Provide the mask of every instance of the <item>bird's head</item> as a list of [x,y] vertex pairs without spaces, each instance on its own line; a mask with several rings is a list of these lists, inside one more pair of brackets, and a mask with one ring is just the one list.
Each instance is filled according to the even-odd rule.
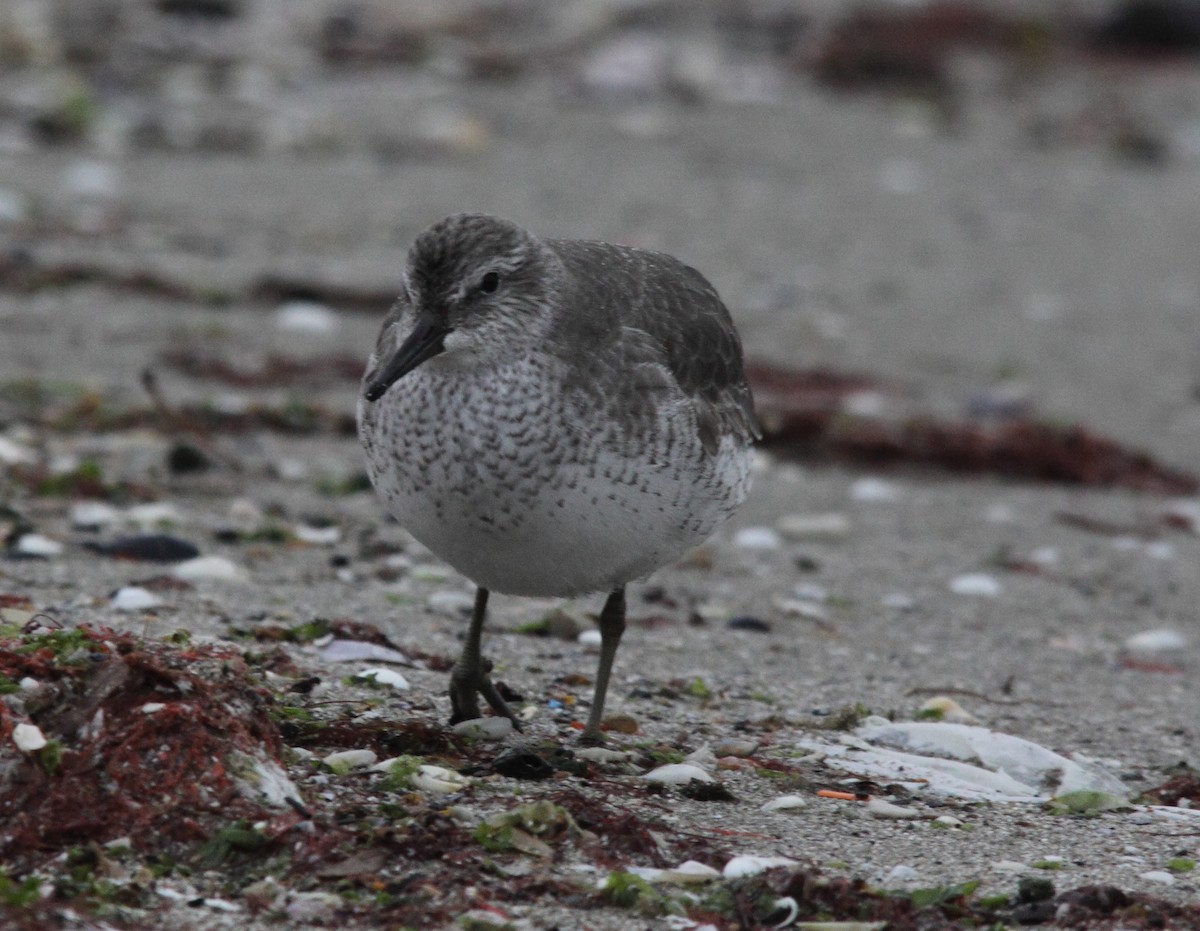
[[473,365],[487,358],[501,359],[527,345],[537,334],[556,297],[560,268],[553,253],[539,240],[512,222],[480,214],[457,214],[437,222],[419,235],[408,252],[404,289],[384,329],[363,394],[367,401],[376,401],[401,377],[434,357],[443,357],[445,364]]

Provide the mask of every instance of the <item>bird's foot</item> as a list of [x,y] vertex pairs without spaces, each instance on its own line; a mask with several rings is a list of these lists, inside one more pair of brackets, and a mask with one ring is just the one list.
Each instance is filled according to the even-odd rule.
[[482,659],[472,666],[464,666],[461,661],[456,663],[451,673],[449,690],[453,712],[449,723],[454,724],[481,717],[477,696],[481,694],[495,713],[509,719],[517,730],[521,729],[520,723],[487,675],[494,666],[490,660]]

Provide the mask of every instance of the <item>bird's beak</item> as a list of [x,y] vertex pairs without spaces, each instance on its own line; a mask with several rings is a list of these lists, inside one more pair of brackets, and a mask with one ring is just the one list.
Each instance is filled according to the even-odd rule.
[[443,341],[451,328],[430,314],[421,314],[413,330],[394,354],[369,375],[364,397],[369,403],[380,399],[394,383],[424,362],[442,352],[444,348]]

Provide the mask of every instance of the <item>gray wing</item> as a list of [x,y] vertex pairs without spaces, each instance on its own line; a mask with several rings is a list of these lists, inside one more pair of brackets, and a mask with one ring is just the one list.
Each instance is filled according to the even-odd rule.
[[[546,243],[565,265],[564,314],[558,325],[574,331],[568,344],[587,346],[596,366],[627,369],[630,360],[665,367],[677,386],[693,405],[704,448],[714,452],[722,434],[730,434],[746,444],[760,437],[751,392],[744,375],[741,343],[728,311],[713,287],[700,273],[670,256],[602,243],[565,240]],[[647,404],[653,400],[653,386],[646,380],[613,386],[625,405]]]

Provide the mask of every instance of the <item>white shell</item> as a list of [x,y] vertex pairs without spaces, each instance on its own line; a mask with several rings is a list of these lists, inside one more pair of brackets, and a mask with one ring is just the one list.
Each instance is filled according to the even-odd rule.
[[682,763],[661,766],[645,774],[643,778],[649,782],[664,785],[684,785],[694,780],[711,783],[716,780],[703,769],[695,765]]
[[48,742],[40,728],[35,725],[24,723],[15,725],[13,732],[13,742],[21,752],[29,753],[44,748]]

